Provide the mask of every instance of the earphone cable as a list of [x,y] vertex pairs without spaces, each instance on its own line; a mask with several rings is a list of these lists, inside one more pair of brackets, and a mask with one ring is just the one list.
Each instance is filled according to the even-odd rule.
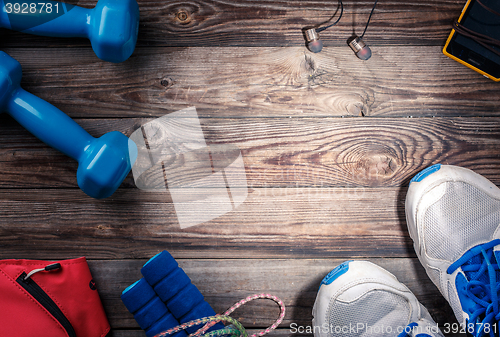
[[487,49],[496,54],[500,57],[500,51],[496,50],[491,46],[494,45],[500,48],[500,41],[479,33],[473,31],[465,27],[459,23],[455,21],[453,25],[453,29],[458,33],[473,40]]
[[[321,32],[329,28],[334,26],[339,22],[343,15],[343,4],[342,0],[338,0],[338,6],[335,12],[330,19],[325,22],[321,23],[316,26],[317,28],[315,29],[317,33]],[[336,21],[333,23],[327,26],[319,28],[319,26],[326,24],[332,20],[335,16],[339,10],[340,7],[340,13]]]
[[479,0],[477,0],[475,1],[485,9],[494,14],[498,16],[500,16],[500,13],[485,5]]
[[360,38],[364,38],[363,37],[365,34],[369,25],[371,18],[373,14],[378,1],[379,0],[375,0],[375,1],[370,14],[365,27],[363,32],[360,36]]

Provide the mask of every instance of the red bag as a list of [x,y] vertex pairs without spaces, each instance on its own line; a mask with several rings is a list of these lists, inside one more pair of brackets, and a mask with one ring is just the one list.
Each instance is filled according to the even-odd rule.
[[26,337],[30,336],[45,337],[104,337],[111,330],[85,258],[54,262],[30,260],[0,260],[0,337]]

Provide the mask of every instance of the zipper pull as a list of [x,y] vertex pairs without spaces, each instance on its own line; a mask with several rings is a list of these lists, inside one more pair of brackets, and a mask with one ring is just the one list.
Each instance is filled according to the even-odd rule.
[[35,269],[31,271],[25,276],[24,281],[26,281],[34,274],[43,271],[51,271],[56,270],[61,268],[61,264],[59,263],[56,263],[48,265],[46,267],[38,269]]

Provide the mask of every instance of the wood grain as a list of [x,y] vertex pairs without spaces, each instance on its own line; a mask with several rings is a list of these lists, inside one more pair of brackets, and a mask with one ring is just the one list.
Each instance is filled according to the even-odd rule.
[[[460,165],[474,170],[499,184],[498,168],[500,164],[500,119],[496,118],[357,118],[240,118],[236,119],[214,118],[201,118],[200,123],[207,145],[235,147],[241,151],[245,167],[247,184],[251,188],[354,187],[397,187],[408,184],[409,179],[425,167],[438,163]],[[4,188],[77,188],[75,175],[77,162],[46,146],[30,134],[9,117],[3,116],[0,128],[0,186]],[[153,119],[101,119],[76,121],[96,137],[113,130],[121,131],[127,135]],[[124,183],[123,188],[135,188],[134,179],[130,174]],[[164,140],[164,151],[177,144],[172,141]],[[177,126],[182,129],[183,119],[178,119]],[[191,172],[191,176],[196,177],[196,172]]]
[[[165,46],[172,47],[255,46],[275,47],[280,46],[302,46],[304,42],[301,29],[328,20],[337,8],[337,1],[316,1],[275,1],[263,0],[253,1],[199,0],[181,1],[139,0],[141,15],[138,43],[139,47],[154,47]],[[460,14],[464,1],[454,0],[441,1],[429,0],[416,2],[406,1],[379,2],[373,17],[366,37],[370,45],[417,45],[442,45],[451,30],[451,24]],[[346,40],[351,36],[353,29],[360,35],[365,25],[374,1],[344,1],[345,10],[344,16],[337,26],[322,33],[322,38],[327,46],[346,46]],[[28,35],[1,29],[0,45],[7,47],[24,47],[85,46],[90,48],[90,43],[83,39],[32,38]],[[96,0],[67,1],[88,8],[94,8]]]
[[148,48],[138,50],[130,60],[120,64],[111,64],[98,61],[90,49],[48,49],[38,50],[18,48],[4,50],[20,61],[24,68],[23,87],[28,91],[47,100],[74,118],[97,118],[156,117],[191,106],[197,106],[202,117],[290,117],[371,116],[384,117],[459,116],[498,116],[500,98],[496,83],[444,56],[438,46],[410,46],[403,48],[393,46],[373,47],[373,56],[367,63],[355,58],[348,46],[344,48],[327,48],[319,54],[312,54],[303,47],[277,48]]
[[148,193],[135,190],[121,190],[111,197],[102,201],[93,200],[78,190],[17,190],[1,189],[0,197],[0,244],[7,257],[53,259],[61,256],[74,257],[83,255],[93,259],[144,258],[154,255],[158,250],[167,249],[177,257],[188,258],[208,257],[212,258],[321,257],[399,257],[414,256],[404,217],[404,203],[405,190],[397,188],[357,189],[321,189],[272,188],[250,190],[246,201],[235,210],[213,220],[181,230],[170,196],[164,193]]

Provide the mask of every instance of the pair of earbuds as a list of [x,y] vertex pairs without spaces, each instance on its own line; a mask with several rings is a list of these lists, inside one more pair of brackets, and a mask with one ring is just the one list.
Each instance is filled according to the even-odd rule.
[[[303,32],[308,48],[311,52],[318,53],[322,50],[323,44],[319,37],[319,33],[337,24],[340,20],[343,14],[343,5],[342,0],[338,0],[339,2],[337,9],[331,18],[325,22],[313,27],[308,27],[303,29]],[[368,60],[371,56],[371,50],[362,39],[365,34],[374,11],[378,0],[375,0],[374,4],[368,19],[364,30],[361,36],[354,34],[347,40],[347,43],[359,59],[364,60]],[[328,26],[319,27],[331,21],[336,15],[340,9],[340,13],[336,21]]]

